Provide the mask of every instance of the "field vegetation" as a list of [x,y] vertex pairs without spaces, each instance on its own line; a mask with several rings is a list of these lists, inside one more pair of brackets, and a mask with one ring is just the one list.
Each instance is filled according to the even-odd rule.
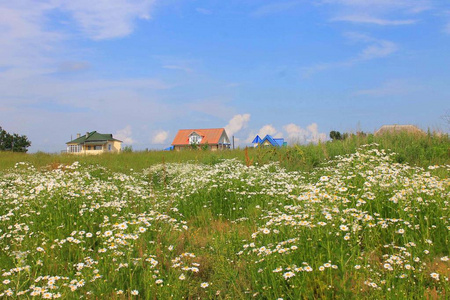
[[241,149],[216,153],[199,150],[178,152],[143,152],[91,157],[76,157],[68,155],[0,153],[0,298],[129,299],[307,299],[331,298],[348,299],[448,299],[450,295],[449,239],[450,235],[450,164],[448,136],[405,136],[351,137],[345,140],[312,145],[287,147],[282,149]]

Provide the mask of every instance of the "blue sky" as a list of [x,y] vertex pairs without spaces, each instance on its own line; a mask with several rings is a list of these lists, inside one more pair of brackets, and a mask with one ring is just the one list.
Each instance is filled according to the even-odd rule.
[[169,146],[178,129],[226,127],[229,135],[234,135],[238,145],[246,146],[256,134],[269,134],[304,143],[326,139],[331,130],[372,132],[384,124],[414,124],[424,129],[448,131],[449,127],[442,118],[450,108],[450,3],[443,0],[334,0],[294,1],[232,0],[228,1],[138,0],[130,1],[46,0],[40,1],[19,0],[0,2],[0,125],[7,131],[27,135],[32,142],[31,152],[39,151],[58,152],[65,149],[65,143],[78,133],[96,130],[102,133],[111,133],[135,149],[161,149]]

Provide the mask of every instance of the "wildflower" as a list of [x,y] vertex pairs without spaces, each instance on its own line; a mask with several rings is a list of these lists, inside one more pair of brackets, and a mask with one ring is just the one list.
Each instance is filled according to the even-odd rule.
[[163,282],[163,280],[162,279],[158,279],[154,282],[157,284],[162,284]]
[[179,280],[185,280],[186,278],[187,277],[183,274],[182,273],[179,277]]
[[345,225],[340,225],[339,229],[340,227],[340,230],[344,231],[348,231],[350,229]]
[[203,284],[202,282],[200,286],[203,288],[207,288],[209,285],[209,283],[207,282],[203,282]]
[[309,266],[307,266],[303,269],[308,272],[310,272],[314,270]]
[[439,281],[439,277],[440,277],[438,273],[431,273],[430,276],[437,281]]
[[355,265],[354,268],[358,270],[359,269],[362,267],[359,265]]
[[282,271],[283,270],[282,267],[278,267],[272,271],[275,273],[277,273]]
[[131,293],[131,295],[138,295],[139,293],[139,291],[137,290],[132,290]]
[[324,271],[325,269],[325,267],[324,266],[320,266],[319,269],[319,271]]
[[286,280],[290,278],[295,276],[295,273],[291,271],[284,273],[283,276]]
[[329,177],[327,176],[322,176],[322,178],[321,176],[319,180],[323,182],[330,180],[329,179]]

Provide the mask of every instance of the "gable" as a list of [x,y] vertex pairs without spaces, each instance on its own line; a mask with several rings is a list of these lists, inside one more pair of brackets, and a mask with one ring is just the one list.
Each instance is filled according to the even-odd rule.
[[199,135],[201,138],[200,144],[218,144],[221,138],[224,133],[228,141],[228,138],[225,132],[224,128],[214,128],[212,129],[183,129],[179,130],[172,143],[172,145],[190,145],[189,140],[192,135]]

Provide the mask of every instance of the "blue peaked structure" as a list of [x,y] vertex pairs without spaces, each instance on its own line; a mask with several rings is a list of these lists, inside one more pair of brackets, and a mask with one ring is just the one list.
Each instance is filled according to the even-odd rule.
[[277,147],[286,146],[287,144],[288,143],[284,141],[284,138],[273,138],[272,136],[268,135],[267,135],[262,139],[257,135],[252,142],[255,148],[256,147],[264,146],[262,147],[268,146],[272,146]]

